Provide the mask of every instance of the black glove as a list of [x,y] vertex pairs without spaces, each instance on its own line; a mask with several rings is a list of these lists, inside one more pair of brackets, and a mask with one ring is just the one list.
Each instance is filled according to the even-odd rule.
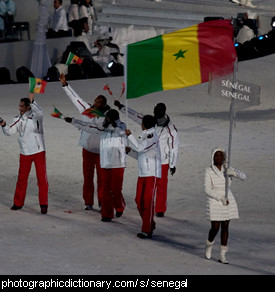
[[176,171],[176,167],[172,167],[174,168],[170,168],[170,171],[171,175],[174,175]]
[[65,117],[64,119],[67,123],[71,123],[72,122],[72,118],[68,117]]
[[120,109],[125,106],[122,104],[117,100],[115,100],[114,103],[114,105],[118,107]]
[[102,125],[105,129],[106,128],[110,125],[111,122],[105,119]]

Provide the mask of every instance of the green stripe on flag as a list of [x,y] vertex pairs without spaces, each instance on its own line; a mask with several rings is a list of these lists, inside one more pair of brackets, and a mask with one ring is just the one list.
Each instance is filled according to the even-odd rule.
[[70,52],[69,54],[65,65],[67,65],[67,66],[71,64],[74,57],[74,54]]
[[30,92],[34,92],[34,90],[36,83],[36,78],[32,77],[29,77],[29,90]]
[[[127,52],[127,99],[138,97],[152,92],[159,91],[163,91],[162,82],[162,67],[163,49],[163,45],[162,36],[158,36],[153,38],[128,45]],[[146,68],[146,71],[143,69]]]

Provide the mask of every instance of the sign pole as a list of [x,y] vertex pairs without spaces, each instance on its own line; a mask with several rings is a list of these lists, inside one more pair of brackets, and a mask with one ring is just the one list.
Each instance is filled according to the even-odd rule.
[[125,102],[126,118],[126,126],[128,129],[128,107],[127,90],[127,70],[128,54],[128,47],[127,45],[124,49],[124,61],[125,59],[124,68],[124,75],[125,91]]
[[[234,110],[234,106],[235,98],[233,97],[231,98],[230,111],[230,116],[229,135],[228,150],[227,161],[226,174],[225,172],[226,177],[225,194],[225,198],[228,199],[229,185],[229,177],[227,174],[227,169],[229,169],[231,164],[231,154],[232,138],[234,122],[234,117],[235,113]],[[233,83],[237,82],[236,81],[236,80],[237,60],[237,58],[234,64]],[[236,91],[234,87],[232,89],[233,96],[235,92]]]

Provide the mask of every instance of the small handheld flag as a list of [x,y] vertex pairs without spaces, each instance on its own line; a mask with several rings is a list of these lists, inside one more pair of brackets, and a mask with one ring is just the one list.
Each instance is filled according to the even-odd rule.
[[122,86],[122,91],[120,97],[121,98],[125,91],[125,83],[123,81]]
[[45,89],[47,82],[41,79],[33,77],[29,77],[29,86],[30,92],[35,93],[44,93],[45,91]]
[[71,64],[80,64],[78,65],[82,64],[83,61],[84,60],[70,52],[69,54],[66,62],[65,65],[69,66]]
[[58,118],[62,118],[63,114],[55,107],[54,106],[54,110],[51,114],[52,117]]
[[89,117],[89,118],[100,117],[104,117],[104,115],[100,110],[93,108],[90,108],[86,109],[83,113],[82,111],[82,115],[85,115]]
[[112,95],[113,95],[112,90],[111,92],[110,88],[108,84],[106,84],[103,89],[104,90],[108,90],[109,94]]

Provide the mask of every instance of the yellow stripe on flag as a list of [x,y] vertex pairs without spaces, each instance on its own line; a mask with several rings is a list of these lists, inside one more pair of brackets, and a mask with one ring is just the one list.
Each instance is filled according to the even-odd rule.
[[162,35],[163,45],[163,55],[162,74],[162,78],[163,90],[168,90],[177,88],[186,87],[192,85],[201,83],[201,74],[200,69],[199,50],[198,31],[198,27],[199,26],[196,25],[167,34]]

